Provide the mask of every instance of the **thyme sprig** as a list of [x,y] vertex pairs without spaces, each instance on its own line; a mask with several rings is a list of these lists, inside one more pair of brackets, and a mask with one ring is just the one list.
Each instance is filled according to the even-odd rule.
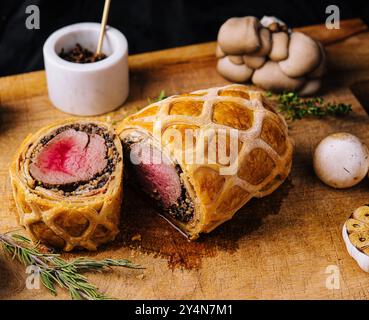
[[282,113],[287,120],[299,120],[307,116],[311,116],[320,118],[328,116],[345,116],[349,114],[352,110],[352,104],[325,102],[324,98],[320,97],[317,97],[305,99],[300,97],[297,93],[291,92],[287,92],[275,96],[270,93],[266,95],[276,102],[278,106],[278,111]]
[[156,98],[153,99],[149,98],[147,100],[148,104],[152,104],[153,103],[158,102],[167,98],[166,93],[165,95],[165,90],[161,90],[159,94]]
[[90,283],[86,277],[80,273],[90,271],[102,271],[107,268],[114,267],[122,267],[136,269],[141,269],[143,268],[125,259],[105,259],[99,261],[82,257],[71,261],[67,261],[61,258],[59,254],[40,251],[42,250],[39,244],[32,244],[29,239],[21,235],[12,233],[14,234],[0,234],[0,242],[5,252],[14,260],[20,261],[23,265],[28,266],[32,265],[38,268],[38,272],[41,282],[53,295],[57,296],[56,285],[68,291],[72,299],[76,299],[81,300],[85,299],[90,300],[105,300],[110,298],[99,292],[98,288],[94,284]]

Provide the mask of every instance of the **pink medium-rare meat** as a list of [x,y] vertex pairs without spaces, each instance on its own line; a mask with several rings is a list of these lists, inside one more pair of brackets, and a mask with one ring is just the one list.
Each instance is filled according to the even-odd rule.
[[30,167],[30,173],[35,179],[49,185],[62,185],[80,182],[81,181],[87,181],[103,170],[107,164],[106,154],[107,150],[104,139],[100,136],[96,134],[90,135],[82,131],[78,131],[73,129],[68,129],[55,136],[39,151]]
[[125,169],[129,178],[133,184],[153,198],[157,206],[164,215],[169,218],[178,220],[185,223],[192,220],[194,212],[194,204],[181,177],[182,171],[181,167],[161,150],[156,147],[152,138],[138,131],[133,131],[122,140],[123,145],[125,162]]
[[[148,193],[153,197],[161,201],[164,208],[169,208],[176,203],[181,194],[181,183],[177,172],[174,165],[155,148],[144,143],[134,143],[130,149],[130,156],[132,161],[137,164],[135,167],[136,178],[146,193]],[[154,159],[159,160],[161,161],[154,161]]]

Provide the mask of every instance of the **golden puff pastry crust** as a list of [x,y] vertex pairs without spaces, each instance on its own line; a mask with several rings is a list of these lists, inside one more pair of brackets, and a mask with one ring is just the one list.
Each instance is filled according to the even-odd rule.
[[[122,186],[123,168],[122,149],[120,140],[111,127],[104,123],[93,121],[80,121],[66,120],[43,128],[34,134],[30,134],[24,141],[18,150],[10,168],[11,182],[20,224],[25,227],[34,241],[39,241],[47,245],[69,251],[75,248],[80,249],[96,250],[97,246],[114,239],[119,232],[120,210],[123,191]],[[45,137],[55,136],[61,131],[69,127],[78,128],[97,128],[101,134],[110,138],[108,152],[114,164],[109,166],[110,170],[104,173],[106,179],[99,184],[87,183],[75,191],[67,193],[59,190],[57,186],[52,188],[45,186],[33,177],[30,169],[32,156],[44,142]]]
[[[273,107],[263,96],[261,92],[253,91],[242,85],[228,85],[228,86],[197,91],[187,94],[172,96],[164,100],[153,103],[137,113],[130,116],[118,125],[117,131],[122,141],[134,132],[140,132],[151,137],[154,143],[182,169],[181,177],[194,204],[195,210],[193,219],[188,222],[182,222],[167,216],[167,218],[188,235],[190,239],[195,239],[202,233],[207,233],[229,219],[253,197],[263,197],[270,194],[281,185],[291,170],[293,147],[284,119],[274,111]],[[190,162],[184,155],[187,151],[184,143],[179,143],[167,134],[172,128],[184,133],[186,129],[198,130],[194,142],[192,160],[204,145],[204,141],[216,141],[216,150],[221,145],[229,152],[231,138],[236,131],[238,144],[237,155],[233,162],[220,161],[218,156],[205,154],[205,163]],[[226,132],[226,139],[221,140],[218,136],[222,132]],[[232,173],[225,169],[233,168]]]

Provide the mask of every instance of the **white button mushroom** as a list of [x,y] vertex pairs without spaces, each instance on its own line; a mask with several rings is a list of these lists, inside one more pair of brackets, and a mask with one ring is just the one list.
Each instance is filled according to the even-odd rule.
[[366,175],[368,171],[369,165],[368,157],[369,155],[367,146],[362,143],[360,139],[353,135],[348,133],[336,133],[331,135],[330,135],[321,141],[315,150],[313,162],[315,173],[323,182],[332,187],[337,188],[349,188],[359,183]]
[[218,34],[218,42],[221,48],[226,54],[237,55],[252,53],[260,49],[261,45],[259,35],[260,21],[255,17],[248,16],[250,17],[236,18],[231,18],[226,21],[221,27]]

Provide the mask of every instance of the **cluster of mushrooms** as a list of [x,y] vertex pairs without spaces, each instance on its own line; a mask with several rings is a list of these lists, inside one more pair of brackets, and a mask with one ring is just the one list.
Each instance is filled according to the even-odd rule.
[[303,96],[311,95],[317,92],[321,86],[321,80],[326,70],[326,55],[322,45],[308,36],[300,32],[293,32],[280,20],[274,17],[265,17],[260,20],[252,16],[229,18],[219,29],[216,53],[218,60],[217,69],[220,74],[232,82],[243,83],[250,80],[256,85],[262,88],[273,92],[294,91]]

